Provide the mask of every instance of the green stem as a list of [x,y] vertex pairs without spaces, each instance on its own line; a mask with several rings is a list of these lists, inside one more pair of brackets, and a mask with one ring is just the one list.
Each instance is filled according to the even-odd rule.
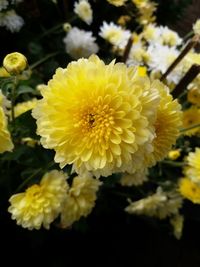
[[11,120],[14,124],[15,118],[15,114],[14,109],[16,97],[16,88],[18,83],[18,79],[16,75],[14,78],[14,80],[13,87],[11,91]]
[[59,24],[53,27],[46,31],[41,35],[38,37],[38,41],[39,40],[48,35],[52,33],[63,26],[63,23]]
[[167,160],[163,160],[162,163],[177,167],[182,167],[186,165],[184,162],[176,162]]
[[191,30],[190,32],[186,34],[183,38],[183,43],[189,38],[193,36],[194,34],[193,30],[192,32]]
[[43,171],[44,172],[47,170],[49,170],[47,169],[51,167],[56,163],[53,161],[49,163],[46,167],[47,168],[42,168],[42,167],[38,169],[26,179],[19,185],[15,192],[16,193],[21,191],[32,179],[33,178],[41,172]]
[[55,52],[54,52],[45,56],[45,57],[32,64],[30,67],[31,70],[37,67],[41,64],[48,60],[48,59],[52,58],[57,55],[61,53],[62,52],[57,52],[59,51]]
[[187,131],[193,129],[200,127],[200,124],[197,124],[190,127],[181,129],[180,130],[181,134],[182,133]]

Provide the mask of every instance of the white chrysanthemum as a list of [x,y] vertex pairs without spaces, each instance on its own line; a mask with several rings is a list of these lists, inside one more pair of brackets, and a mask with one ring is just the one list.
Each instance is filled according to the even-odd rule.
[[159,28],[154,25],[154,24],[151,23],[145,27],[142,33],[143,38],[149,43],[154,43],[158,42],[158,41],[160,37],[160,33]]
[[7,8],[9,4],[7,0],[0,0],[0,11]]
[[63,40],[65,44],[66,48],[66,52],[72,57],[75,59],[77,59],[83,57],[88,58],[90,55],[95,54],[97,53],[99,49],[97,44],[95,43],[96,39],[96,38],[92,36],[92,32],[81,30],[76,27],[73,27],[68,33],[66,37]]
[[108,23],[104,21],[102,27],[101,25],[99,35],[113,45],[120,49],[124,49],[131,35],[131,33],[129,30],[125,30],[120,26],[117,25],[112,22]]
[[157,217],[160,219],[164,219],[172,215],[178,214],[178,212],[182,205],[182,201],[183,201],[180,195],[174,192],[173,191],[168,193],[164,192],[163,191],[161,187],[158,187],[156,193],[143,199],[130,203],[130,205],[125,209],[128,213],[133,214],[143,215]]
[[198,19],[193,26],[193,29],[194,33],[200,35],[200,19]]
[[160,38],[161,42],[163,45],[174,46],[180,45],[182,41],[182,37],[181,39],[178,34],[175,31],[171,30],[166,26],[160,26],[159,28],[160,34]]
[[92,23],[93,15],[93,14],[90,3],[86,0],[79,0],[79,2],[75,2],[74,8],[74,12],[85,22],[90,25]]
[[142,42],[138,42],[138,43],[132,45],[127,62],[127,63],[129,66],[136,65],[140,65],[145,63],[148,62],[149,57],[148,52],[147,52],[145,47],[143,46]]
[[[149,59],[147,63],[149,66],[150,70],[163,73],[164,74],[173,61],[176,59],[179,54],[179,51],[174,47],[163,46],[163,45],[156,43],[158,44],[153,44],[149,46],[147,52],[149,56]],[[173,82],[176,84],[178,83],[182,76],[182,65],[178,65],[173,71],[173,72],[168,75],[167,79],[169,82]]]
[[130,174],[126,173],[122,174],[122,179],[121,177],[120,184],[123,186],[137,186],[141,185],[146,181],[148,180],[147,176],[148,172],[146,168],[140,171],[136,171],[134,174]]
[[0,26],[4,26],[5,27],[12,32],[17,32],[21,29],[24,24],[24,22],[23,18],[16,14],[15,10],[9,10],[9,11],[2,13],[0,13]]

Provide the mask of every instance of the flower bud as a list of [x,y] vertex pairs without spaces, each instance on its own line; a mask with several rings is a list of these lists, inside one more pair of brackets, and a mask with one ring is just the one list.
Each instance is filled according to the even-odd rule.
[[64,23],[63,25],[63,29],[65,32],[69,32],[71,29],[72,28],[70,24],[68,23]]
[[23,72],[26,68],[28,63],[26,58],[23,54],[16,52],[6,55],[3,61],[3,66],[10,74],[17,75]]

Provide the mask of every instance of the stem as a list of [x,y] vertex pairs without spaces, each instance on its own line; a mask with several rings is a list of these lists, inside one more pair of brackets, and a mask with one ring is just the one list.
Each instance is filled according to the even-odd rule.
[[44,32],[43,34],[38,37],[38,41],[39,40],[48,35],[52,33],[63,26],[63,23],[61,23],[57,25]]
[[192,66],[185,75],[180,81],[177,85],[172,92],[173,97],[176,98],[178,97],[187,86],[187,85],[191,83],[194,79],[200,72],[200,65],[192,65]]
[[11,91],[11,120],[14,124],[15,118],[15,114],[14,109],[16,97],[16,93],[15,95],[17,85],[18,83],[18,79],[16,75],[14,78],[14,80],[13,87]]
[[170,165],[176,167],[181,167],[186,165],[186,163],[182,162],[175,162],[167,160],[163,160],[162,163]]
[[132,46],[133,42],[132,36],[131,36],[128,41],[125,48],[124,53],[122,57],[122,62],[126,63],[127,60]]
[[191,49],[195,47],[199,42],[200,36],[196,35],[195,35],[182,51],[172,64],[170,65],[166,72],[162,75],[161,80],[162,81],[166,79],[166,78],[180,62],[188,53]]
[[193,30],[192,32],[191,30],[190,32],[186,34],[183,38],[183,42],[184,42],[194,34]]
[[47,168],[42,168],[42,167],[38,169],[26,179],[19,185],[15,192],[16,193],[21,191],[32,179],[33,178],[37,175],[42,171],[46,172],[45,171],[49,168],[51,167],[56,163],[53,161],[49,163],[46,167]]
[[58,52],[54,52],[50,54],[49,54],[43,58],[32,64],[30,67],[31,70],[37,67],[41,64],[48,60],[49,59],[61,53],[57,51]]
[[180,130],[181,134],[182,133],[187,131],[193,129],[200,127],[200,124],[197,124],[190,127],[181,129]]

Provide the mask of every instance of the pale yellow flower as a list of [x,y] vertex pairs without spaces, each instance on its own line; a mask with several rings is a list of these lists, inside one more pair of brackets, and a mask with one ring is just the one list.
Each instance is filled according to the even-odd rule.
[[152,153],[146,155],[147,161],[149,162],[149,166],[155,165],[157,161],[161,161],[165,158],[172,147],[175,143],[179,135],[179,131],[182,125],[182,116],[181,107],[178,103],[177,100],[173,100],[173,99],[169,92],[168,88],[161,83],[157,83],[157,86],[160,97],[160,102],[157,111],[157,117],[154,123],[155,130],[156,136],[153,141],[153,145],[154,149]]
[[200,185],[193,182],[191,179],[187,178],[182,178],[179,183],[179,191],[181,195],[185,198],[190,200],[191,201],[195,204],[200,204]]
[[11,151],[13,148],[14,147],[12,142],[10,134],[7,127],[7,118],[5,114],[5,110],[4,103],[6,101],[5,98],[1,92],[1,89],[0,91],[0,153],[2,153],[6,151]]
[[25,102],[21,102],[17,104],[14,108],[14,112],[16,118],[17,117],[26,112],[29,110],[33,109],[36,105],[37,103],[37,99],[35,98],[32,99]]
[[49,229],[50,225],[59,214],[61,210],[63,203],[67,195],[68,186],[66,182],[66,176],[62,171],[53,170],[44,175],[40,183],[41,184],[35,184],[31,186],[23,193],[16,194],[12,196],[9,200],[10,204],[11,204],[8,210],[12,215],[12,219],[17,221],[17,224],[22,226],[23,228],[27,228],[30,230],[35,229],[39,229],[43,226],[44,228]]
[[143,169],[145,170],[139,170],[137,171],[133,174],[123,173],[121,178],[120,183],[123,186],[137,186],[141,185],[148,180],[147,173],[148,175],[148,173],[147,169]]
[[194,33],[200,35],[200,19],[197,19],[197,20],[193,26],[193,29]]
[[[192,127],[198,124],[200,124],[200,109],[196,106],[191,106],[191,107],[183,112],[183,128],[187,129],[188,128]],[[185,131],[184,134],[190,136],[195,135],[200,133],[200,127],[195,127],[195,128]]]
[[128,207],[124,210],[131,214],[143,215],[157,217],[160,219],[164,219],[172,215],[178,214],[178,212],[182,205],[182,198],[176,193],[172,191],[172,192],[167,193],[163,191],[161,187],[159,187],[156,193],[145,198],[134,202],[131,202]]
[[79,0],[79,2],[75,2],[74,11],[83,21],[90,25],[92,23],[93,15],[93,11],[92,11],[90,3],[86,0]]
[[178,214],[176,215],[170,219],[170,222],[173,227],[173,232],[175,237],[179,240],[181,238],[182,234],[184,221],[184,217],[182,215]]
[[120,6],[124,5],[127,0],[107,0],[109,3],[115,6]]
[[153,137],[152,128],[148,120],[155,115],[157,92],[147,77],[139,77],[136,68],[127,68],[124,64],[111,62],[109,65],[105,65],[97,56],[93,56],[88,59],[81,59],[68,65],[67,69],[58,69],[52,80],[48,83],[48,87],[42,91],[43,99],[39,101],[37,106],[33,111],[33,115],[37,120],[38,134],[42,136],[41,141],[42,145],[47,148],[56,150],[55,161],[60,163],[61,168],[68,164],[73,164],[73,169],[78,173],[83,173],[90,170],[95,176],[108,176],[114,172],[125,171],[135,165],[132,159],[132,157],[137,150]]
[[184,174],[194,182],[199,183],[200,185],[200,148],[196,148],[194,152],[190,152],[186,158],[187,165],[184,169]]
[[61,214],[61,227],[65,228],[71,226],[74,222],[79,220],[82,216],[87,217],[91,212],[95,204],[96,198],[97,198],[96,194],[98,190],[101,183],[100,181],[95,179],[91,177],[82,177],[78,176],[73,179],[73,183],[68,193],[63,206]]

